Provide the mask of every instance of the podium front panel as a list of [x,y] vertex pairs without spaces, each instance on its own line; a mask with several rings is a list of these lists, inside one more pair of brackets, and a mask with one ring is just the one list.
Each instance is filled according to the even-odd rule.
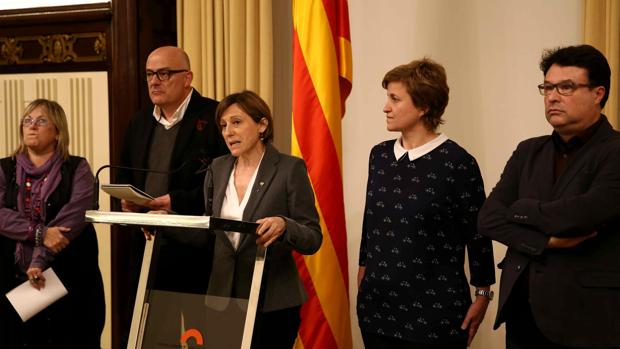
[[241,348],[249,300],[243,299],[154,290],[150,290],[148,300],[148,309],[141,348],[152,348],[156,349],[175,348],[197,348]]
[[258,248],[255,263],[248,266],[243,272],[253,276],[249,285],[241,285],[242,289],[250,290],[247,294],[228,297],[217,294],[211,294],[209,287],[208,270],[211,266],[214,234],[223,234],[223,232],[209,232],[192,229],[170,231],[171,228],[159,228],[153,243],[150,260],[144,259],[140,283],[146,285],[143,289],[143,297],[137,297],[132,324],[132,332],[137,334],[129,348],[143,349],[196,348],[249,348],[251,344],[252,334],[264,264],[265,250]]
[[244,294],[236,294],[233,290],[229,296],[220,289],[217,294],[209,289],[209,277],[213,262],[215,236],[225,232],[208,230],[210,223],[218,227],[234,227],[247,233],[255,231],[255,223],[225,220],[217,218],[210,221],[210,217],[164,215],[152,215],[133,213],[87,211],[85,220],[95,223],[149,226],[156,230],[155,238],[146,242],[127,349],[166,349],[175,348],[188,349],[193,348],[212,349],[250,349],[254,324],[259,298],[266,253],[266,249],[257,247],[253,263],[246,260],[240,273],[249,285],[236,283]]

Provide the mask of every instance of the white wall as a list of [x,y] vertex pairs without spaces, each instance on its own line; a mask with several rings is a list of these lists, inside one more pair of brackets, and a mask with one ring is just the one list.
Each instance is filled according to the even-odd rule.
[[[343,125],[343,166],[349,253],[349,261],[352,325],[355,348],[363,348],[355,312],[357,263],[366,183],[368,154],[373,145],[385,139],[396,138],[397,134],[386,132],[383,110],[385,92],[380,85],[383,75],[394,66],[427,56],[443,64],[447,71],[450,90],[450,101],[445,114],[446,124],[440,129],[476,157],[480,165],[488,193],[496,183],[508,158],[520,140],[550,132],[543,115],[543,101],[535,86],[543,80],[538,65],[542,49],[580,43],[582,39],[582,0],[521,0],[517,1],[481,0],[460,1],[454,0],[354,0],[348,2],[350,20],[354,70],[352,94],[347,101],[347,110]],[[504,348],[504,330],[492,331],[491,326],[495,316],[497,301],[491,303],[486,318],[471,348]],[[495,257],[498,262],[504,255],[504,248],[496,244]]]

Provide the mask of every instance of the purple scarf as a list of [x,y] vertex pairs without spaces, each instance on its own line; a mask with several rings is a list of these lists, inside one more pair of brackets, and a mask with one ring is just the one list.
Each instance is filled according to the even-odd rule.
[[[45,203],[51,194],[56,189],[59,184],[61,179],[60,170],[63,161],[58,152],[55,152],[51,158],[46,161],[42,166],[36,167],[25,154],[18,154],[16,157],[16,179],[19,187],[18,194],[18,211],[23,214],[26,215],[25,198],[25,188],[26,176],[32,179],[30,191],[33,197],[40,197],[41,212],[39,217],[32,213],[38,200],[31,200],[29,209],[31,213],[29,216],[32,232],[38,224],[44,223],[46,218]],[[17,241],[15,255],[15,261],[22,271],[26,271],[32,259],[32,255],[35,247],[31,241]]]

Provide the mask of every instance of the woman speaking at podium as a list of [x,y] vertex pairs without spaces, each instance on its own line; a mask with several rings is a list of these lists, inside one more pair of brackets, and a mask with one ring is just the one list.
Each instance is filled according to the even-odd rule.
[[[216,235],[213,269],[209,285],[209,294],[241,298],[248,297],[257,245],[268,247],[263,280],[262,301],[259,305],[253,336],[252,348],[292,348],[300,322],[300,307],[307,298],[300,280],[292,251],[307,255],[315,253],[321,245],[322,235],[312,189],[304,161],[298,158],[279,153],[271,144],[273,137],[273,125],[271,113],[266,103],[255,92],[245,91],[226,96],[220,103],[216,112],[216,120],[231,154],[216,158],[211,165],[211,176],[207,175],[205,190],[213,192],[212,210],[207,206],[207,212],[212,211],[213,216],[256,222],[259,224],[256,235],[228,232]],[[208,202],[210,192],[204,196]],[[213,179],[211,188],[209,178]]]

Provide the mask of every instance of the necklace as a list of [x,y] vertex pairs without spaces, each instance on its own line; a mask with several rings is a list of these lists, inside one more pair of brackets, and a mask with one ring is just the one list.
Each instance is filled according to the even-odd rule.
[[33,192],[33,178],[29,176],[26,176],[25,181],[24,203],[24,207],[26,215],[30,216],[35,221],[39,221],[41,217],[42,206],[41,203],[41,186],[47,182],[47,175],[45,175],[42,180],[43,182],[36,192]]

